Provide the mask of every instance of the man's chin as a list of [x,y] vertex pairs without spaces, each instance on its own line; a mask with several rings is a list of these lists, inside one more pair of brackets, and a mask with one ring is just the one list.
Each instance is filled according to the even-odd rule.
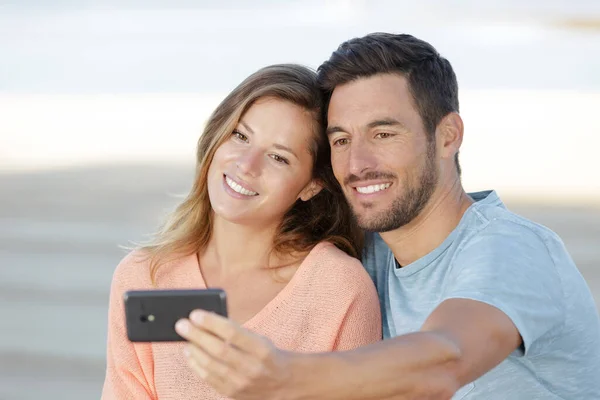
[[355,214],[356,220],[360,228],[366,231],[371,232],[380,232],[381,222],[382,222],[378,215],[374,215],[370,213],[362,213],[360,214]]
[[399,228],[404,225],[402,222],[395,218],[393,218],[394,210],[390,209],[391,210],[367,212],[354,213],[355,218],[360,228],[368,232],[388,232]]

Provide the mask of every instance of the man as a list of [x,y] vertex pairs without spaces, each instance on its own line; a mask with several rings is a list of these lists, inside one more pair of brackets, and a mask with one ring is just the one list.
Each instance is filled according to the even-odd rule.
[[331,145],[333,169],[359,222],[368,233],[363,262],[378,288],[384,321],[384,341],[354,351],[314,355],[289,354],[274,348],[270,343],[217,316],[196,311],[190,317],[193,326],[185,334],[192,344],[190,364],[221,393],[240,399],[600,399],[600,320],[589,290],[559,238],[552,231],[507,211],[494,191],[467,195],[461,186],[458,154],[463,136],[463,124],[459,115],[457,81],[451,66],[432,46],[411,36],[378,33],[343,43],[319,69],[320,80],[329,99],[327,133]]

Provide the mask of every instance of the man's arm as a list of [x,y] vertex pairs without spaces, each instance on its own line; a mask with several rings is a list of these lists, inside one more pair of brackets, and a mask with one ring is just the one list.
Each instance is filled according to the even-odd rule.
[[429,316],[421,331],[387,340],[352,351],[311,355],[284,352],[275,348],[269,341],[250,332],[219,316],[196,311],[191,316],[191,321],[177,326],[178,332],[190,341],[188,357],[191,367],[223,394],[239,399],[413,399],[417,398],[448,399],[463,385],[475,379],[497,365],[521,344],[521,339],[515,326],[503,312],[494,307],[478,301],[462,299],[450,299],[445,301]]
[[[306,387],[315,389],[314,398],[341,399],[413,399],[417,398],[448,399],[462,386],[476,379],[500,363],[521,344],[519,333],[509,318],[497,308],[477,301],[462,299],[445,300],[430,316],[420,332],[399,336],[359,350],[339,354],[338,360],[327,362],[328,355],[322,356],[326,364],[331,365],[331,371],[322,371],[316,362],[309,362],[305,369],[313,371],[315,382],[306,382]],[[318,377],[328,372],[330,376],[325,379]]]
[[446,300],[440,304],[428,318],[422,328],[424,332],[438,332],[454,343],[460,350],[461,355],[458,361],[452,367],[452,375],[462,386],[478,378],[507,358],[511,353],[522,345],[522,340],[518,330],[510,318],[496,307],[475,300],[455,298]]

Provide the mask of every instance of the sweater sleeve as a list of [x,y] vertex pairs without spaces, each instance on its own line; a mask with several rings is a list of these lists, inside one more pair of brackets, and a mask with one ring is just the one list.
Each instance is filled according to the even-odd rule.
[[350,277],[352,282],[347,282],[347,287],[351,289],[349,295],[350,295],[349,302],[343,322],[340,326],[334,348],[335,351],[341,351],[353,349],[382,340],[382,328],[380,304],[374,284],[359,262],[357,262],[352,265]]
[[[108,318],[107,357],[107,366],[102,395],[102,400],[123,399],[154,399],[153,366],[152,349],[150,343],[133,343],[128,340],[126,329],[123,295],[125,291],[129,289],[128,281],[135,282],[135,277],[126,277],[137,265],[127,262],[132,258],[131,254],[121,262],[115,271],[111,285]],[[139,268],[139,270],[148,270]]]

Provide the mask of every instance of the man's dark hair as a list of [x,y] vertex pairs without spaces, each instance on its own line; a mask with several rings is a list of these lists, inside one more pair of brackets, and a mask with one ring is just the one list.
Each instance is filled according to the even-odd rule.
[[[326,97],[326,113],[332,92],[338,86],[359,79],[383,73],[399,73],[407,79],[409,89],[430,141],[435,138],[435,129],[444,116],[451,112],[458,112],[459,108],[457,79],[449,61],[442,57],[433,46],[424,41],[407,34],[373,33],[361,38],[355,38],[342,43],[329,59],[318,68],[318,81]],[[458,152],[455,159],[459,174]]]

